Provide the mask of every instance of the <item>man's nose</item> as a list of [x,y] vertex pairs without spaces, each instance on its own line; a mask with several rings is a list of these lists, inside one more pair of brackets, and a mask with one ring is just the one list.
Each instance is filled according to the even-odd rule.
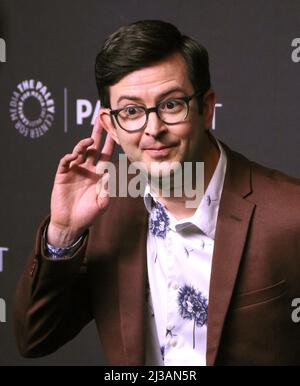
[[151,111],[148,116],[148,122],[144,132],[146,135],[150,135],[154,137],[156,137],[160,135],[167,130],[167,127],[166,126],[159,117],[155,111]]

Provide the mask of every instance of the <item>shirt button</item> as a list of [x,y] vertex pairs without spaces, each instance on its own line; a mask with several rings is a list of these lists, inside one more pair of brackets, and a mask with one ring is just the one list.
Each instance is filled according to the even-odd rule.
[[172,285],[172,288],[175,290],[177,290],[179,287],[178,283],[176,282],[175,281]]
[[176,347],[177,343],[177,339],[176,338],[172,338],[170,341],[170,345],[173,347]]

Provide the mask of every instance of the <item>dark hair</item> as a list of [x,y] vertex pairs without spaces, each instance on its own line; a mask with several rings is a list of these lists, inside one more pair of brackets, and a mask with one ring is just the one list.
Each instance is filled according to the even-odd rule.
[[190,37],[184,35],[172,24],[158,20],[142,20],[122,27],[114,33],[108,37],[96,58],[95,69],[96,82],[102,107],[110,107],[109,86],[114,85],[125,76],[131,72],[151,65],[163,59],[176,52],[180,53],[186,61],[189,78],[196,92],[202,91],[203,93],[210,88],[209,60],[207,50]]

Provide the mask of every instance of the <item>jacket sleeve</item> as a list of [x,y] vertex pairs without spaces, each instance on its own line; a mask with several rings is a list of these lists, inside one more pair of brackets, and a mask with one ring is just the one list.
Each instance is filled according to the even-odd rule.
[[15,331],[18,347],[22,357],[38,357],[47,355],[53,352],[77,335],[80,331],[92,318],[90,299],[85,263],[85,254],[88,237],[88,232],[84,237],[83,243],[71,258],[55,260],[47,259],[44,253],[45,249],[44,240],[42,236],[44,228],[49,221],[48,217],[40,226],[37,233],[34,251],[27,264],[17,286],[14,309],[14,319]]

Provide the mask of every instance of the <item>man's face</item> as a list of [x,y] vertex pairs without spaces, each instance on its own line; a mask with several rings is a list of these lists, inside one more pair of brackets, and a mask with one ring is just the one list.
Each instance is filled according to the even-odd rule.
[[[207,140],[206,129],[210,128],[214,104],[214,93],[210,90],[204,97],[206,104],[203,110],[203,114],[199,113],[197,99],[193,98],[189,103],[189,113],[185,121],[172,125],[167,125],[160,120],[156,113],[150,112],[148,119],[148,123],[145,129],[137,132],[128,132],[122,129],[114,119],[114,126],[106,116],[105,125],[108,130],[115,140],[119,143],[130,160],[142,162],[149,172],[152,163],[163,162],[168,163],[190,161],[203,161]],[[149,108],[171,99],[194,95],[195,91],[189,79],[186,64],[181,55],[177,53],[160,62],[145,68],[130,73],[109,89],[111,106],[112,110],[123,108],[133,105],[142,106]]]

